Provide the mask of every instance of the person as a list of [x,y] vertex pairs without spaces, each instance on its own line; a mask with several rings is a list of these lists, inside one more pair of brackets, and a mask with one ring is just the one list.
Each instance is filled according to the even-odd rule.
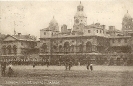
[[69,60],[70,62],[69,58],[66,58],[65,65],[66,71],[68,69],[69,65]]
[[3,62],[1,62],[1,76],[3,76]]
[[93,66],[91,62],[90,67],[91,72],[93,70]]
[[70,61],[69,64],[69,71],[71,69],[72,65],[72,61]]
[[10,78],[13,74],[12,64],[10,64],[8,70],[8,75]]
[[80,62],[78,62],[78,66],[80,66]]
[[46,62],[47,67],[49,67],[49,63],[50,63],[49,59],[47,59]]
[[89,70],[90,62],[88,60],[87,65],[87,70]]
[[1,65],[1,75],[4,76],[5,76],[6,64],[6,62],[2,62]]
[[35,67],[35,63],[33,63],[33,69]]
[[68,62],[65,63],[65,67],[66,69],[64,70],[67,70],[68,64]]

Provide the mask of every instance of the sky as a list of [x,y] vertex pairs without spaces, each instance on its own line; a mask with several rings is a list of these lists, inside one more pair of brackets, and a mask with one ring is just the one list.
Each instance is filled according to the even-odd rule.
[[[59,25],[60,28],[61,26],[61,25],[65,24],[69,27],[67,28],[72,28],[74,23],[74,15],[76,14],[77,10],[77,6],[79,5],[80,1],[72,0],[74,1],[66,0],[61,1],[49,0],[51,1],[46,0],[40,1],[42,0],[37,1],[33,0],[35,1],[28,0],[30,1],[0,1],[0,33],[5,34],[9,34],[13,35],[14,33],[14,29],[15,29],[17,33],[28,34],[30,34],[36,36],[38,39],[40,36],[40,30],[49,26],[49,22],[52,20],[53,16],[57,21]],[[108,29],[108,26],[115,26],[117,30],[118,28],[120,31],[122,27],[121,22],[122,24],[122,19],[127,12],[133,17],[133,9],[132,11],[133,5],[133,0],[91,0],[85,1],[87,0],[81,0],[81,2],[84,7],[84,12],[87,16],[87,25],[89,25],[93,23],[98,23],[106,25],[106,29]]]

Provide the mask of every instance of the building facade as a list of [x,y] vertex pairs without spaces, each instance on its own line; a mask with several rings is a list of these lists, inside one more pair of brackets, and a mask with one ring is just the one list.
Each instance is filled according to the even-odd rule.
[[13,62],[17,61],[18,62],[19,60],[20,64],[22,61],[23,63],[27,61],[31,61],[32,57],[33,59],[32,55],[35,54],[37,54],[38,51],[36,47],[37,46],[37,42],[35,37],[30,35],[23,35],[20,33],[16,34],[18,35],[7,35],[2,41],[1,48],[1,52],[2,50],[0,57],[1,57],[0,60],[2,61],[11,62],[9,61]]
[[[131,31],[132,29],[132,23],[128,21],[129,18],[129,21],[132,19],[129,15],[128,13],[124,15],[122,26],[122,31],[116,29],[115,26],[109,26],[109,30],[105,29],[106,26],[104,25],[100,25],[100,23],[94,23],[90,25],[87,25],[87,17],[84,12],[84,6],[80,3],[77,7],[77,11],[74,17],[74,22],[73,29],[69,29],[65,24],[61,26],[61,33],[59,30],[58,22],[57,22],[54,17],[50,22],[48,27],[40,30],[40,58],[43,60],[50,59],[51,63],[52,64],[56,64],[65,62],[65,60],[69,58],[74,64],[78,64],[76,63],[81,62],[81,64],[87,64],[85,63],[89,60],[97,64],[104,64],[109,63],[110,65],[113,57],[113,61],[115,64],[118,63],[120,64],[120,60],[122,60],[121,64],[122,63],[127,63],[128,56],[131,55],[132,51],[132,38],[131,34],[126,34],[129,33],[129,29],[125,28],[125,26],[131,27],[130,28]],[[129,26],[128,25],[128,23],[130,23]]]

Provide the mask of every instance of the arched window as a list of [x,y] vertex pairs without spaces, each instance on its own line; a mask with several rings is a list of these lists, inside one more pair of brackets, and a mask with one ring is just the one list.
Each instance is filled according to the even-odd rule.
[[3,55],[6,55],[6,46],[3,46],[2,49]]
[[62,45],[59,45],[59,52],[62,52]]
[[79,52],[83,52],[83,44],[80,44],[79,47]]
[[16,56],[17,52],[17,46],[15,44],[13,47],[13,52]]
[[74,45],[71,45],[71,47],[70,51],[73,52],[74,52]]
[[46,43],[43,43],[41,48],[42,48],[44,52],[47,52],[47,47]]
[[53,52],[57,52],[58,47],[55,45],[53,45],[52,50]]
[[11,54],[11,45],[8,45],[7,48],[8,54]]
[[87,42],[86,45],[86,52],[91,52],[92,50],[92,46],[91,42]]
[[64,51],[65,53],[69,52],[70,48],[69,47],[69,42],[65,42],[64,45]]

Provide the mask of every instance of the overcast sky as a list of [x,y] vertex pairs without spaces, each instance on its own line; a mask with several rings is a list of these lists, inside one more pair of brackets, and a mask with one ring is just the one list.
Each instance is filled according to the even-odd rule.
[[[53,17],[54,16],[57,21],[59,25],[60,28],[62,26],[60,25],[67,24],[68,26],[68,28],[72,28],[74,21],[74,16],[77,10],[77,6],[79,5],[80,1],[69,1],[63,0],[65,1],[22,1],[12,2],[14,1],[6,2],[0,2],[0,32],[4,34],[12,34],[13,36],[14,29],[15,27],[16,32],[19,32],[23,34],[29,34],[37,36],[39,39],[40,35],[40,29],[42,29],[48,27],[49,23]],[[126,13],[128,9],[128,13],[133,17],[133,0],[95,0],[83,1],[81,0],[82,5],[83,3],[84,8],[84,12],[87,16],[87,24],[90,25],[90,24],[98,22],[102,24],[106,25],[106,29],[108,29],[108,26],[112,25],[116,27],[116,28],[120,30],[122,26],[121,25],[123,16],[126,14]],[[14,23],[15,21],[15,25]]]

